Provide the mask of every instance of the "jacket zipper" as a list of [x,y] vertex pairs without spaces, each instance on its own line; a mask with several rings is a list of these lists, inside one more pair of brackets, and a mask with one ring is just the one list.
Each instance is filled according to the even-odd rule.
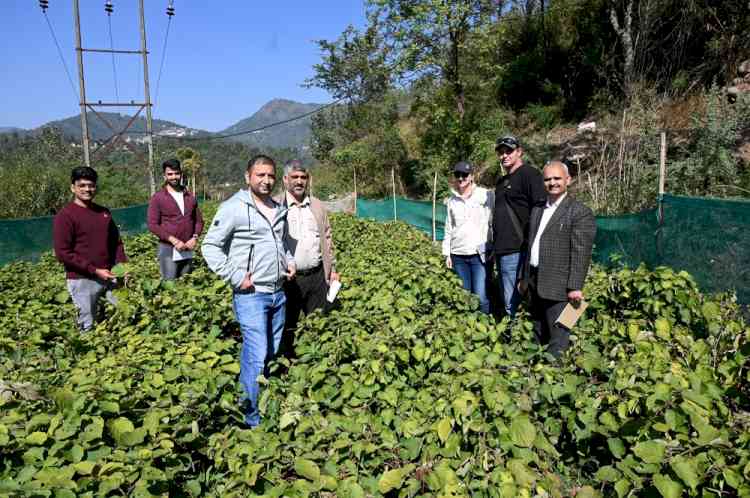
[[[278,249],[278,243],[272,223],[268,219],[254,204],[253,200],[253,206],[261,217],[268,223],[272,236],[274,240],[275,248],[278,254],[279,247]],[[278,286],[279,278],[280,280],[279,263],[277,259],[276,269],[277,277],[274,286],[274,293],[280,289]]]

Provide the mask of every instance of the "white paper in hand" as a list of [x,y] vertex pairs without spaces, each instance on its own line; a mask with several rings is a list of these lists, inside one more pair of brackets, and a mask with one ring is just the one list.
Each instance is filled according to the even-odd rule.
[[189,250],[181,251],[179,251],[175,248],[173,248],[172,260],[175,262],[181,261],[194,258],[193,257],[193,251]]
[[341,287],[341,282],[337,280],[333,280],[330,284],[328,292],[326,298],[329,303],[333,303]]

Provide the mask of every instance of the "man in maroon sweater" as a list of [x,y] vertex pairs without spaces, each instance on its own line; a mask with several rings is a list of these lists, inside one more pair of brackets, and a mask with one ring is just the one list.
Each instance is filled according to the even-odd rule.
[[169,159],[162,164],[165,184],[163,189],[155,193],[149,202],[147,221],[149,230],[159,238],[160,242],[157,250],[157,254],[162,278],[166,280],[173,280],[191,271],[193,251],[203,227],[203,221],[196,197],[184,188],[181,183],[182,175],[180,162],[176,159]]
[[78,312],[78,325],[84,331],[89,330],[95,321],[98,301],[104,294],[110,302],[115,303],[111,291],[116,283],[115,275],[110,271],[115,264],[127,261],[120,235],[109,210],[93,202],[96,193],[97,175],[96,171],[89,167],[76,167],[71,174],[71,190],[74,195],[74,200],[61,209],[55,217],[53,223],[53,242],[55,255],[64,266],[66,273],[67,287]]

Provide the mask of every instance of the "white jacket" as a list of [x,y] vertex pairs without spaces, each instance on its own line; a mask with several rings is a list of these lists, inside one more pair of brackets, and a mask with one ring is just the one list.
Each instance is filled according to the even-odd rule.
[[446,201],[447,211],[442,248],[443,256],[456,255],[480,255],[483,259],[491,248],[492,232],[492,214],[494,207],[494,192],[490,190],[475,185],[471,196],[467,199],[462,198],[456,191],[452,191],[452,195]]

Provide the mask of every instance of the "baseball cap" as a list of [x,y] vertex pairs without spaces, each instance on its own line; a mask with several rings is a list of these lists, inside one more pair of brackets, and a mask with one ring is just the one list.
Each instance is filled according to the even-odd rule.
[[520,143],[516,137],[512,135],[507,135],[497,139],[496,142],[495,149],[496,151],[502,147],[505,147],[509,149],[514,150],[520,147]]
[[458,172],[467,174],[471,174],[473,169],[472,165],[470,163],[463,161],[456,163],[453,168],[453,172]]

